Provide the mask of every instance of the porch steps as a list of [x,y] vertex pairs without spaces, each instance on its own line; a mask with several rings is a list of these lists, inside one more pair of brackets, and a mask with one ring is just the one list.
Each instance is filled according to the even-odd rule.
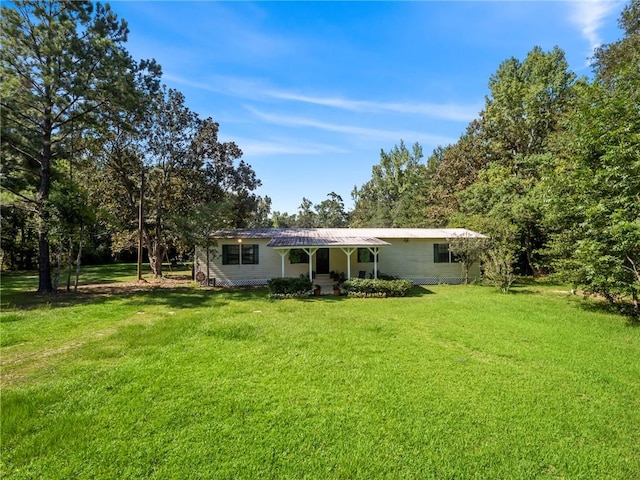
[[321,295],[333,295],[333,286],[336,282],[332,279],[331,279],[329,274],[317,274],[313,281],[314,285],[319,285],[321,288]]

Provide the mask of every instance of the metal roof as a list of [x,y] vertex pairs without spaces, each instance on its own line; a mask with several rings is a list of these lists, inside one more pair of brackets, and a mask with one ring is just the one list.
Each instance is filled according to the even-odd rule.
[[385,246],[390,244],[377,238],[369,237],[352,237],[340,236],[318,235],[309,235],[305,233],[303,234],[292,234],[273,237],[267,246],[274,247],[342,247],[350,246],[355,247],[378,246]]
[[244,229],[226,229],[217,231],[212,234],[213,238],[244,239],[259,239],[267,238],[271,239],[267,246],[276,247],[304,247],[377,246],[390,245],[384,239],[402,238],[427,239],[445,239],[457,236],[467,236],[473,238],[486,238],[482,234],[461,228],[435,229],[413,228],[251,228]]

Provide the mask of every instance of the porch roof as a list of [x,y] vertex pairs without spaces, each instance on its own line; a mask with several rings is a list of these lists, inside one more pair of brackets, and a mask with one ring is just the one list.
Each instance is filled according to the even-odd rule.
[[309,235],[309,231],[300,234],[286,235],[282,235],[274,237],[267,243],[267,246],[277,248],[291,248],[314,247],[377,247],[389,245],[389,243],[374,237],[354,237],[323,235]]

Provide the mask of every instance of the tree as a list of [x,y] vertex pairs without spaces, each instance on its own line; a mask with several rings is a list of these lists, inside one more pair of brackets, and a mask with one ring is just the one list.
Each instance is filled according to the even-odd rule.
[[558,157],[562,158],[562,178],[553,183],[554,192],[552,205],[556,223],[563,226],[550,247],[558,256],[555,263],[560,275],[589,292],[601,295],[612,303],[630,299],[634,306],[634,315],[640,315],[640,137],[640,48],[640,1],[634,0],[623,11],[619,24],[625,31],[625,36],[617,42],[603,46],[596,52],[594,65],[596,77],[592,84],[583,86],[574,110],[567,120],[565,133],[559,142]]
[[545,247],[551,233],[545,220],[546,208],[543,201],[549,179],[553,177],[556,159],[549,154],[550,145],[562,126],[562,121],[570,111],[576,90],[575,75],[569,71],[563,52],[557,47],[550,52],[544,52],[536,46],[523,61],[512,58],[502,63],[489,82],[491,95],[487,97],[479,125],[486,165],[477,174],[476,180],[456,195],[459,211],[467,216],[484,215],[496,220],[506,219],[517,228],[516,240],[520,251],[514,252],[520,272],[538,275],[547,261],[544,257]]
[[275,228],[292,228],[296,226],[297,222],[295,214],[289,214],[286,212],[274,211],[271,215],[270,220],[272,225],[271,226]]
[[342,197],[334,192],[330,192],[326,197],[330,197],[316,205],[315,206],[318,227],[325,228],[343,228],[348,226],[348,215],[344,209],[344,203]]
[[296,217],[296,227],[305,228],[313,228],[317,226],[317,215],[314,210],[312,201],[305,197],[303,197],[302,201],[298,209],[298,213]]
[[[128,30],[125,20],[119,20],[107,5],[85,1],[15,1],[13,6],[1,6],[1,37],[2,115],[3,157],[7,164],[8,175],[21,178],[11,178],[2,186],[32,206],[37,219],[38,243],[39,292],[52,292],[49,232],[51,228],[50,193],[58,159],[65,157],[61,147],[76,125],[90,126],[99,112],[109,104],[124,103],[132,91],[135,65],[123,46],[127,39]],[[16,188],[21,183],[24,188]]]
[[450,252],[455,256],[460,265],[464,284],[468,284],[468,276],[471,266],[480,260],[487,250],[487,239],[475,236],[469,233],[462,233],[448,238],[449,248]]
[[416,191],[416,183],[426,177],[425,167],[421,162],[423,156],[421,146],[416,142],[410,151],[401,139],[400,146],[396,145],[390,152],[380,151],[380,164],[372,166],[372,178],[359,189],[355,187],[351,194],[355,205],[351,217],[351,226],[384,227],[396,227],[405,225],[408,221],[403,213],[408,205],[416,201],[412,194]]
[[501,293],[508,293],[511,286],[515,281],[516,277],[513,268],[513,264],[515,260],[513,253],[509,247],[504,245],[498,245],[487,250],[483,256],[484,274],[484,278],[486,282],[500,289]]
[[[184,234],[184,240],[189,244],[195,246],[204,246],[205,250],[206,272],[207,285],[210,279],[210,260],[211,256],[216,254],[215,250],[211,249],[218,246],[212,236],[215,231],[227,226],[232,216],[231,212],[232,206],[231,201],[213,202],[194,207],[187,216],[183,217],[178,220],[178,226]],[[198,271],[200,266],[194,265],[194,271]]]
[[552,51],[546,53],[539,47],[535,47],[522,62],[513,57],[503,62],[489,81],[491,95],[486,98],[486,104],[482,115],[484,126],[493,146],[494,155],[499,158],[503,155],[503,161],[508,163],[515,162],[517,157],[524,158],[532,154],[546,153],[547,138],[555,129],[561,119],[561,115],[567,108],[572,92],[572,86],[576,78],[575,74],[570,71],[563,51],[556,46]]
[[486,168],[491,157],[488,143],[481,119],[476,119],[469,124],[465,132],[457,142],[444,148],[440,147],[435,150],[427,162],[427,191],[424,201],[424,216],[427,226],[434,227],[443,227],[449,224],[452,218],[459,209],[458,201],[456,194],[473,184],[477,179],[479,172]]
[[[115,130],[102,152],[100,174],[104,180],[99,184],[110,210],[110,218],[116,232],[113,237],[115,249],[135,248],[138,210],[142,174],[145,178],[144,205],[145,215],[141,233],[155,279],[162,276],[162,264],[169,250],[173,248],[183,251],[192,251],[198,231],[209,228],[242,227],[253,221],[262,221],[257,215],[264,216],[269,207],[268,201],[251,193],[261,184],[251,167],[240,159],[242,152],[234,142],[218,142],[219,125],[210,118],[202,120],[186,106],[184,96],[178,91],[166,88],[155,95],[146,114],[146,122],[141,131],[123,129]],[[207,221],[208,225],[197,225],[196,221],[189,221],[194,215],[202,221]],[[216,209],[215,204],[230,206]],[[216,215],[206,214],[214,210]],[[190,224],[196,230],[190,231]]]

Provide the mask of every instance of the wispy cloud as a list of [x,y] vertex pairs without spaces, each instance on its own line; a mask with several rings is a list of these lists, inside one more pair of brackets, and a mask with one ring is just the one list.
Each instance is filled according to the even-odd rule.
[[380,139],[387,141],[396,141],[400,139],[405,139],[412,142],[415,141],[424,142],[433,145],[445,145],[455,142],[455,139],[421,132],[405,130],[401,131],[363,127],[325,122],[310,118],[297,116],[274,114],[261,111],[252,107],[244,107],[258,118],[264,121],[282,126],[295,127],[305,127],[343,134],[353,136],[369,138]]
[[589,42],[591,53],[603,43],[599,33],[600,28],[603,26],[604,21],[621,3],[617,1],[587,0],[578,1],[572,2],[572,8],[571,21],[579,27],[583,35]]
[[171,74],[165,74],[164,78],[168,81],[203,90],[251,100],[280,100],[334,108],[359,113],[389,113],[410,114],[451,121],[469,122],[478,116],[478,112],[482,109],[482,104],[472,104],[468,105],[449,103],[393,102],[382,102],[367,100],[355,100],[337,96],[333,97],[306,94],[270,88],[261,81],[237,77],[217,76],[210,78],[208,82],[191,80]]
[[349,150],[331,145],[312,143],[306,143],[302,144],[291,140],[258,140],[250,138],[238,137],[234,137],[233,139],[243,151],[244,155],[252,157],[278,155],[319,155],[332,154],[349,153]]
[[283,91],[268,91],[267,94],[274,98],[342,109],[356,112],[369,113],[391,113],[414,114],[454,121],[470,121],[475,118],[482,107],[477,105],[436,104],[432,103],[406,102],[381,102],[361,100],[353,100],[337,97],[323,97],[306,95]]

